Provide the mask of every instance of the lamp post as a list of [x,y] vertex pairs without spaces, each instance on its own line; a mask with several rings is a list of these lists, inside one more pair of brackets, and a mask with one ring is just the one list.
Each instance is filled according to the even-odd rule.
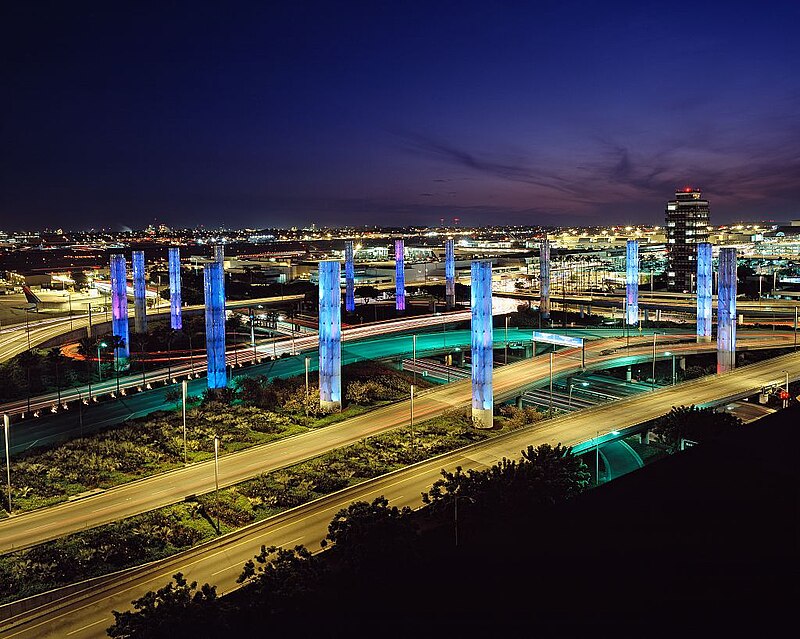
[[12,513],[11,489],[10,468],[10,446],[9,442],[10,432],[10,420],[8,414],[3,414],[5,446],[7,478],[7,488],[8,510],[10,516]]
[[413,383],[410,387],[410,433],[411,439],[412,457],[414,452],[414,432],[413,428],[414,420],[414,393],[415,387]]
[[508,337],[509,319],[509,315],[505,315],[505,329],[504,352],[504,364],[507,365],[508,363]]
[[797,348],[797,337],[798,315],[798,307],[795,307],[795,316],[793,328],[794,336],[794,349],[796,352]]
[[552,350],[549,354],[549,417],[552,418],[553,410],[553,356],[554,354]]
[[672,360],[672,385],[676,385],[676,369],[675,354],[667,350],[664,354],[667,356],[671,356]]
[[217,514],[217,526],[216,524],[218,535],[220,531],[219,514],[219,499],[218,495],[219,487],[219,471],[218,464],[219,450],[220,438],[217,436],[214,437],[215,472],[215,502]]
[[187,465],[187,437],[186,414],[187,392],[187,381],[183,380],[181,385],[182,387],[182,411],[183,433],[184,460],[184,464]]
[[416,354],[417,336],[415,333],[412,337],[412,352],[413,374],[413,379],[414,381],[412,385],[412,403],[413,401],[413,392],[414,384],[416,384],[417,367],[416,366],[417,362],[416,361]]
[[104,342],[98,342],[97,347],[98,367],[99,381],[102,381],[101,354],[101,348],[106,348],[107,344]]
[[652,365],[652,379],[651,390],[655,390],[655,375],[656,353],[656,337],[658,333],[654,330],[653,337],[653,342]]

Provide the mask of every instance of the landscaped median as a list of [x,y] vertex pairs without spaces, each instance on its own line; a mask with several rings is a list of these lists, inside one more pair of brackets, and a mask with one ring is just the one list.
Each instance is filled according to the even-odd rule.
[[[220,401],[220,397],[192,398],[187,413],[186,461],[190,463],[211,459],[214,454],[214,436],[220,437],[223,452],[231,452],[285,438],[351,418],[388,403],[407,397],[412,378],[408,374],[374,363],[358,363],[343,368],[348,405],[341,413],[327,414],[320,410],[316,385],[311,385],[307,397],[303,377],[269,380],[263,377],[242,377],[235,380],[236,388]],[[176,410],[158,412],[91,435],[30,452],[12,460],[12,502],[15,513],[50,506],[98,489],[106,489],[138,479],[184,466],[183,422],[180,407],[180,394],[171,397],[176,403]],[[429,386],[424,380],[417,380],[417,386]],[[7,516],[5,509],[0,509],[0,516]]]
[[80,580],[166,557],[206,540],[344,488],[414,463],[524,425],[537,417],[535,411],[513,411],[508,419],[497,419],[507,428],[488,431],[475,429],[467,412],[453,411],[425,423],[380,434],[292,466],[267,473],[220,491],[197,496],[176,504],[0,557],[0,581],[7,586],[0,601],[7,602],[29,596]]

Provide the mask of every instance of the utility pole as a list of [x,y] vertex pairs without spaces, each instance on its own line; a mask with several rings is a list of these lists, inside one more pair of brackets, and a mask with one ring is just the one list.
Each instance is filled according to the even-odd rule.
[[8,512],[10,516],[12,513],[11,486],[10,471],[10,446],[9,442],[10,432],[10,420],[8,414],[4,414],[3,417],[4,427],[5,447],[6,459],[7,481]]
[[505,315],[505,331],[504,354],[504,364],[507,365],[508,363],[508,337],[509,319],[509,315]]

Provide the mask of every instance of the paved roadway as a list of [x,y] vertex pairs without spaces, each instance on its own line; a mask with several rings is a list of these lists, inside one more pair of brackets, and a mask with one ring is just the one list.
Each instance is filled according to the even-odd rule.
[[[447,337],[446,324],[470,320],[470,311],[457,311],[450,313],[348,327],[342,330],[342,341],[347,342],[392,333],[412,331],[441,326],[443,335]],[[256,358],[260,361],[274,357],[318,350],[318,338],[315,334],[300,337],[274,339],[269,345],[243,346],[227,351],[226,358],[228,365],[243,364]],[[115,393],[118,383],[120,389],[138,389],[144,384],[141,373],[137,372],[118,379],[114,378],[79,387],[61,390],[60,397],[62,403],[83,399],[86,404],[90,397]],[[55,392],[31,398],[29,407],[27,397],[0,405],[0,412],[12,415],[30,412],[44,412],[58,406],[59,395]],[[194,370],[195,374],[205,373],[206,358],[198,356],[188,363],[152,371],[146,374],[146,383],[166,382],[170,375],[173,380],[189,377]]]
[[[661,292],[652,293],[640,287],[639,294],[639,305],[640,311],[644,309],[660,309],[668,311],[678,311],[694,315],[696,311],[696,299],[693,295],[683,294],[665,294]],[[752,317],[770,318],[774,315],[794,318],[795,308],[800,307],[800,302],[794,300],[765,298],[759,301],[736,300],[737,313]],[[594,293],[569,293],[564,297],[551,289],[551,304],[559,305],[563,302],[574,307],[578,305],[590,305],[594,307],[622,309],[625,295]],[[495,297],[518,299],[527,301],[534,300],[538,302],[540,296],[538,292],[496,291]],[[712,301],[716,309],[716,295]]]
[[[165,385],[151,389],[129,394],[116,400],[89,403],[85,406],[76,402],[67,410],[53,412],[49,409],[42,410],[40,417],[33,419],[19,419],[12,424],[11,454],[18,454],[35,446],[41,446],[88,433],[131,419],[144,416],[154,411],[172,409],[175,404],[165,400]],[[359,361],[411,356],[412,352],[412,337],[408,335],[390,335],[345,342],[342,349],[342,363],[347,364]],[[443,332],[417,333],[417,355],[421,357],[439,351],[469,347],[471,333],[467,330],[450,330]],[[304,354],[296,357],[284,357],[241,370],[235,369],[235,375],[265,375],[271,378],[301,375],[304,371]],[[620,334],[619,328],[583,331],[571,330],[571,334],[581,334],[588,338],[606,337]],[[530,341],[530,330],[510,328],[508,333],[509,343]],[[188,380],[188,395],[200,395],[206,388],[206,378]],[[56,404],[52,394],[32,401],[34,406]],[[309,352],[309,369],[313,371],[318,368],[318,352]],[[505,337],[504,329],[497,328],[494,337],[499,345]],[[105,382],[106,393],[114,390],[114,381]],[[233,362],[234,356],[229,354],[228,360]],[[18,400],[13,407],[20,407]]]
[[[30,346],[34,347],[44,342],[76,329],[88,327],[88,314],[82,313],[65,317],[47,317],[35,320],[29,317],[28,325],[24,322],[5,327],[0,330],[0,363],[7,360],[29,349],[28,332],[30,336]],[[304,295],[287,295],[282,296],[253,299],[249,300],[228,302],[226,308],[237,308],[297,301],[304,299]],[[169,304],[164,304],[155,309],[148,309],[148,316],[169,314]],[[93,324],[102,323],[109,321],[105,313],[95,313]],[[203,310],[205,305],[183,306],[183,312]],[[129,308],[129,316],[134,317],[133,304]]]
[[[214,469],[212,460],[119,486],[86,498],[18,515],[0,522],[0,552],[32,545],[86,528],[104,524],[183,500],[188,495],[210,492],[214,485]],[[410,405],[405,401],[380,408],[358,417],[279,441],[222,456],[220,460],[220,484],[228,486],[264,472],[287,466],[355,442],[364,437],[377,434],[407,424]],[[494,395],[497,402],[517,396],[526,388],[539,384],[549,375],[549,357],[542,356],[495,369],[494,375]],[[644,337],[631,340],[631,348],[626,350],[623,337],[589,342],[586,349],[587,368],[600,368],[623,361],[638,361],[652,357],[651,338]],[[471,394],[470,379],[423,391],[415,397],[415,417],[420,422],[438,415],[451,408],[469,405]],[[557,376],[580,370],[581,360],[579,350],[566,349],[553,358],[553,375]],[[679,342],[686,336],[673,336],[662,347],[679,354],[711,348],[714,344],[697,344],[693,342]],[[624,355],[617,354],[616,348],[626,351]]]
[[[130,570],[121,575],[95,580],[84,592],[76,592],[31,614],[14,628],[7,628],[2,637],[21,639],[56,637],[101,638],[112,621],[111,610],[129,609],[131,601],[148,591],[163,586],[179,569],[188,579],[217,584],[220,595],[233,590],[243,563],[257,552],[262,544],[292,546],[302,543],[313,550],[317,549],[334,512],[355,500],[369,500],[384,494],[395,506],[421,506],[421,494],[439,477],[441,468],[483,468],[505,457],[515,458],[526,446],[560,442],[566,445],[589,447],[597,436],[597,426],[623,431],[668,412],[672,406],[691,403],[709,404],[740,396],[782,377],[781,371],[787,370],[792,380],[800,379],[800,354],[791,354],[726,373],[683,383],[540,423],[473,445],[339,492],[255,524],[166,560]],[[511,371],[504,383],[512,383],[528,371],[523,365],[500,368],[499,373]],[[456,394],[457,383],[440,390]]]

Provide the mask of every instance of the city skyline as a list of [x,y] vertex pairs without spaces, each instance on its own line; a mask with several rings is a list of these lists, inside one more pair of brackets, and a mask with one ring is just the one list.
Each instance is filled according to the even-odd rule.
[[680,3],[616,3],[612,6],[577,3],[490,6],[481,4],[400,7],[314,4],[264,7],[237,2],[223,17],[208,6],[137,7],[135,12],[91,3],[80,8],[42,3],[5,9],[3,23],[14,26],[3,42],[4,84],[0,218],[3,228],[28,227],[32,218],[51,228],[137,227],[156,220],[174,227],[286,227],[311,225],[363,225],[389,217],[399,225],[435,225],[458,216],[465,227],[490,220],[507,224],[576,225],[659,223],[665,197],[685,184],[701,188],[714,203],[714,221],[790,219],[800,211],[797,109],[800,102],[800,85],[791,67],[800,53],[790,31],[800,15],[792,3],[771,4],[770,11],[753,11],[744,3],[718,8]]

